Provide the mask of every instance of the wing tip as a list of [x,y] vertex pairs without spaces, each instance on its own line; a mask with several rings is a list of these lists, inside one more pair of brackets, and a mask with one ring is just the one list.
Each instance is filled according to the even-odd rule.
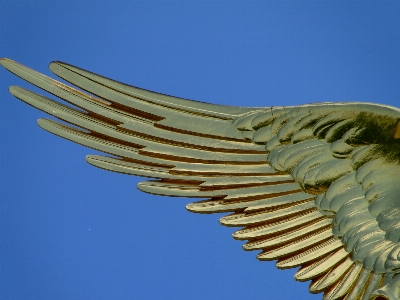
[[5,64],[10,63],[14,63],[16,62],[8,58],[2,57],[4,58],[0,58],[0,65],[4,66]]
[[11,69],[17,65],[21,65],[15,61],[8,58],[0,58],[0,65],[6,69],[7,70],[13,73]]
[[91,165],[98,167],[99,166],[98,161],[101,157],[102,156],[96,155],[86,155],[85,157],[85,161]]
[[48,67],[55,75],[59,76],[63,71],[63,70],[65,63],[64,63],[60,61],[51,61],[48,66]]
[[51,120],[44,118],[40,118],[38,119],[37,120],[37,124],[43,129],[48,131],[49,125],[51,124]]
[[198,201],[190,203],[185,206],[186,210],[193,213],[208,214],[221,212],[223,211],[218,210],[214,210],[211,208],[215,205],[221,204],[221,200],[211,200],[206,200]]
[[8,90],[13,96],[17,97],[18,93],[18,90],[19,92],[22,88],[18,86],[9,86]]

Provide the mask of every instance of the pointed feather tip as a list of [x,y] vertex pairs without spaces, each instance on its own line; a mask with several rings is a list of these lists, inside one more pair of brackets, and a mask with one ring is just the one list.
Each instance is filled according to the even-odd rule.
[[63,73],[65,67],[65,63],[64,63],[60,61],[52,61],[48,66],[48,67],[54,74],[58,76],[58,75]]
[[212,200],[205,200],[201,201],[194,202],[187,204],[185,208],[190,212],[195,213],[205,214],[209,214],[217,212],[221,212],[218,210],[213,210],[213,206],[217,206],[223,202],[224,201]]
[[13,62],[14,61],[8,58],[0,58],[0,64],[3,65],[3,63],[9,62]]
[[17,86],[10,86],[8,90],[13,96],[17,97],[18,93],[22,88]]
[[94,166],[99,167],[99,165],[100,165],[102,161],[102,157],[98,155],[86,155],[85,159],[87,163],[88,163]]
[[37,120],[37,124],[42,128],[48,124],[48,119],[41,118]]
[[186,210],[190,211],[188,212],[197,213],[198,211],[198,205],[197,205],[194,203],[190,203],[185,206]]
[[10,66],[15,64],[19,64],[18,63],[10,59],[6,58],[0,58],[0,65],[4,67],[5,69],[9,70]]
[[30,91],[18,86],[10,86],[8,90],[9,90],[10,94],[17,98],[18,99],[30,105],[32,105],[30,100],[29,97],[26,97],[30,94],[33,94]]
[[43,118],[41,118],[37,120],[37,124],[43,129],[49,132],[53,133],[52,129],[54,130],[52,126],[52,124],[55,122],[49,119]]
[[86,161],[86,162],[95,167],[102,169],[114,171],[112,168],[108,168],[104,167],[107,166],[107,161],[103,160],[104,156],[96,155],[86,155],[85,159]]

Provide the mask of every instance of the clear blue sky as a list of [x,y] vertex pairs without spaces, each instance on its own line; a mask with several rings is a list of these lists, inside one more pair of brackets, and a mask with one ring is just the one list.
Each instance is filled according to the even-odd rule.
[[[53,60],[61,60],[126,83],[167,94],[214,103],[247,106],[291,105],[325,101],[367,101],[400,106],[400,1],[367,1],[279,1],[275,2],[257,1],[159,1],[1,1],[0,36],[0,56],[11,58],[48,75],[47,64]],[[241,242],[231,239],[233,229],[220,226],[218,222],[219,215],[198,215],[187,212],[184,207],[191,200],[147,195],[136,190],[137,178],[108,172],[92,167],[85,162],[84,156],[96,152],[56,137],[40,129],[35,120],[46,115],[13,98],[7,91],[9,85],[30,86],[4,70],[0,70],[0,177],[0,299],[20,300],[150,299],[322,299],[307,292],[308,284],[295,282],[293,276],[295,270],[278,271],[273,262],[257,262],[255,253],[241,250]]]

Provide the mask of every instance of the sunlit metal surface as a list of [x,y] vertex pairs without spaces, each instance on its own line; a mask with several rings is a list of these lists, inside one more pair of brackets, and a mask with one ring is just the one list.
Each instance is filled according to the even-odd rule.
[[312,280],[308,290],[313,293],[324,292],[323,299],[374,299],[378,297],[400,300],[400,110],[390,106],[362,103],[321,103],[294,107],[244,108],[214,105],[167,96],[125,85],[61,62],[51,62],[50,68],[53,73],[89,93],[88,94],[50,78],[8,59],[1,59],[0,64],[14,74],[73,105],[68,106],[19,87],[11,87],[10,92],[19,99],[74,126],[70,126],[47,119],[39,119],[38,124],[45,130],[72,141],[113,155],[112,157],[93,155],[85,157],[90,164],[107,170],[157,179],[138,183],[139,190],[153,194],[207,199],[186,205],[189,211],[200,213],[231,213],[220,219],[221,225],[243,227],[233,234],[234,238],[247,241],[243,250],[263,250],[256,258],[263,260],[277,260],[277,268],[301,267],[294,276],[296,280],[305,281]]

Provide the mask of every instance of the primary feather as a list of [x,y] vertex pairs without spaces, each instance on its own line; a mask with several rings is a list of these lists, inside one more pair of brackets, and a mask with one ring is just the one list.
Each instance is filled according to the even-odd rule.
[[1,64],[11,72],[74,106],[68,106],[19,87],[10,87],[10,92],[19,99],[76,127],[41,118],[37,123],[44,129],[67,139],[112,155],[108,156],[90,155],[85,158],[90,164],[107,170],[157,179],[139,183],[138,188],[145,192],[162,195],[199,198],[203,200],[186,205],[189,211],[200,213],[230,212],[219,220],[222,225],[243,227],[233,234],[234,239],[247,240],[243,250],[263,250],[256,258],[263,260],[277,260],[278,269],[300,267],[294,278],[301,281],[312,280],[309,289],[312,293],[324,292],[323,299],[367,299],[380,296],[392,299],[399,297],[400,209],[399,199],[400,149],[400,110],[389,106],[364,103],[323,103],[293,107],[245,108],[214,105],[167,96],[125,85],[61,62],[51,62],[50,68],[53,73],[88,93],[83,92],[45,76],[8,59],[2,59]]

